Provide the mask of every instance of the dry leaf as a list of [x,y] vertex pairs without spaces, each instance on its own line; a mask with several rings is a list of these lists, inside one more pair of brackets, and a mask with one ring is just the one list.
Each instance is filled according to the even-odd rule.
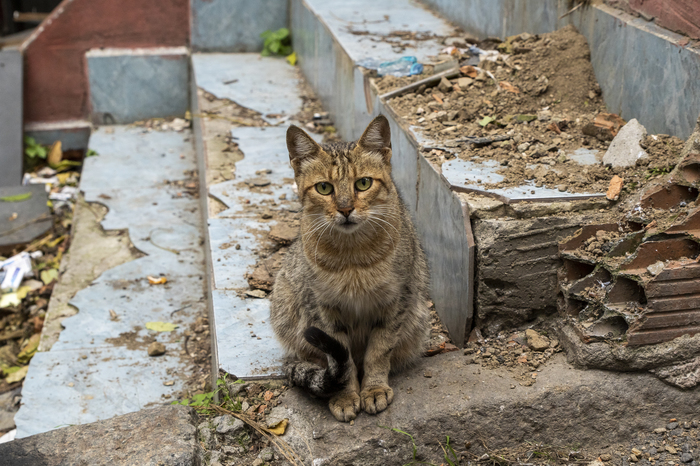
[[608,200],[616,200],[619,196],[621,192],[623,185],[623,179],[616,175],[611,179],[606,195]]
[[552,122],[551,124],[547,126],[547,129],[552,131],[558,134],[561,134],[561,130],[556,122]]
[[9,384],[10,384],[21,381],[22,380],[26,377],[28,369],[28,365],[23,367],[19,369],[6,376],[5,381]]
[[265,392],[264,397],[263,397],[265,401],[270,401],[273,397],[274,396],[273,392],[268,390],[268,391]]
[[150,276],[147,276],[148,280],[151,285],[165,284],[167,282],[167,278],[163,276],[164,277],[158,277],[158,278]]
[[147,329],[160,332],[169,332],[175,330],[178,326],[178,325],[170,323],[158,321],[154,321],[152,322],[148,322],[144,325]]
[[57,165],[61,162],[63,154],[61,147],[61,141],[59,140],[54,143],[49,150],[48,154],[47,159],[49,166],[53,166]]
[[115,321],[119,320],[118,319],[118,316],[114,310],[110,309],[109,312],[110,316],[110,320]]
[[625,125],[626,121],[617,115],[616,114],[606,113],[600,112],[595,118],[593,122],[594,125],[601,128],[606,128],[610,130],[612,135],[615,136],[621,127]]
[[274,425],[268,427],[269,431],[274,434],[279,436],[284,434],[289,423],[288,419],[286,418]]
[[506,81],[501,81],[499,84],[500,87],[505,90],[512,93],[516,94],[520,93],[520,90],[516,87],[510,83]]
[[460,72],[464,75],[471,78],[476,78],[478,74],[478,72],[475,67],[471,66],[463,66],[460,68]]

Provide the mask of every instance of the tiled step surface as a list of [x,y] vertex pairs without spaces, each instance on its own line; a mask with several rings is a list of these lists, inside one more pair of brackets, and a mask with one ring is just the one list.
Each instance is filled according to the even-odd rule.
[[[31,362],[22,393],[22,405],[15,419],[20,438],[68,425],[88,423],[139,410],[155,404],[168,403],[180,392],[193,369],[191,359],[183,354],[184,333],[205,308],[203,252],[201,246],[201,217],[198,200],[184,192],[178,181],[191,181],[196,165],[191,132],[145,132],[142,128],[116,127],[101,127],[91,136],[90,147],[100,155],[86,159],[81,184],[86,201],[104,204],[110,210],[101,225],[107,230],[126,229],[134,247],[146,255],[106,271],[88,287],[79,291],[69,303],[79,309],[76,315],[63,321],[64,329],[49,351],[37,353]],[[167,351],[162,357],[148,357],[146,337],[153,337],[164,344]],[[158,333],[145,329],[146,322],[169,322],[179,326],[175,331]],[[146,276],[162,275],[169,281],[164,285],[150,285]]]
[[[194,78],[198,93],[196,135],[201,141],[203,164],[207,167],[208,223],[207,230],[211,268],[210,277],[212,314],[215,333],[216,367],[240,378],[248,379],[278,377],[282,375],[281,367],[283,352],[273,334],[269,321],[269,299],[245,296],[249,288],[246,275],[252,272],[258,259],[257,253],[280,212],[298,212],[301,207],[293,190],[293,172],[289,163],[285,137],[290,118],[301,110],[302,102],[298,92],[299,78],[295,68],[282,59],[264,58],[257,54],[194,54],[193,59]],[[234,123],[203,115],[201,109],[206,106],[202,90],[220,99],[227,99],[261,114],[265,121],[279,126],[241,127]],[[243,154],[243,159],[234,163],[215,141],[231,136]],[[232,179],[222,181],[216,177],[223,171]],[[268,220],[261,217],[263,209],[272,215]]]

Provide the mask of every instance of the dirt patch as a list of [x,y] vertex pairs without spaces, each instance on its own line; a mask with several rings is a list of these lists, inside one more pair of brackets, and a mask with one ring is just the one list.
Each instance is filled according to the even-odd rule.
[[145,350],[152,342],[156,341],[155,337],[151,335],[146,335],[142,336],[138,333],[143,329],[139,326],[135,326],[133,331],[121,333],[118,337],[108,338],[104,341],[115,346],[121,346],[125,347],[129,350]]
[[[674,166],[683,144],[678,138],[661,135],[650,136],[642,143],[650,156],[631,169],[606,168],[599,162],[623,121],[615,115],[608,114],[590,62],[590,53],[585,38],[570,25],[555,32],[541,35],[522,34],[510,38],[499,46],[501,53],[495,61],[482,60],[477,68],[466,65],[470,55],[457,52],[453,55],[462,64],[460,77],[449,80],[444,79],[435,87],[421,88],[390,100],[389,105],[407,123],[437,144],[424,148],[424,156],[438,167],[456,157],[463,160],[477,162],[493,160],[500,164],[497,172],[505,178],[502,182],[492,184],[482,183],[485,189],[515,187],[531,180],[537,187],[544,186],[570,192],[605,192],[613,176],[618,175],[624,179],[625,192],[636,189],[658,174]],[[385,77],[374,80],[381,93],[405,86],[427,76],[423,75],[407,78]],[[594,163],[583,165],[576,160],[585,154]]]
[[[507,333],[503,332],[491,338],[481,338],[478,331],[473,332],[472,336],[467,344],[463,351],[466,358],[466,363],[479,365],[483,368],[492,369],[499,367],[506,367],[520,386],[533,386],[537,380],[538,369],[545,364],[555,354],[563,350],[556,338],[547,336],[546,332],[541,331],[527,330]],[[515,384],[511,384],[511,388],[515,388]]]

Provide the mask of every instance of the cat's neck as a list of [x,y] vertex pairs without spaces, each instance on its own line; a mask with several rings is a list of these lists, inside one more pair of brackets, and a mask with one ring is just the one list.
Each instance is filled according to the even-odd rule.
[[363,229],[349,234],[333,230],[329,230],[324,233],[318,232],[302,239],[303,247],[306,258],[311,264],[326,270],[340,271],[348,268],[367,267],[385,261],[392,256],[400,238],[398,232],[401,226],[392,222],[382,228],[367,226]]

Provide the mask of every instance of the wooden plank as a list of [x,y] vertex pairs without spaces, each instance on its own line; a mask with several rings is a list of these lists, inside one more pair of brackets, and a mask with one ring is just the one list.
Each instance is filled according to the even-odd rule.
[[686,334],[693,335],[700,333],[700,326],[693,327],[688,327],[672,328],[653,330],[645,330],[637,332],[628,332],[628,345],[632,346],[654,344],[668,341]]

